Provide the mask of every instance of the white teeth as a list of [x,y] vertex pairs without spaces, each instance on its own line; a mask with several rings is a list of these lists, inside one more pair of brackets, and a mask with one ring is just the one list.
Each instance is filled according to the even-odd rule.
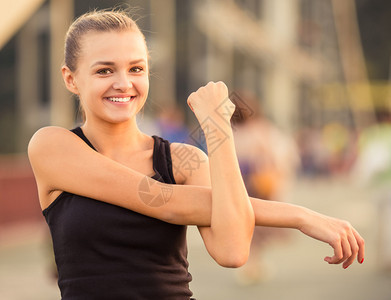
[[131,97],[119,98],[114,97],[111,97],[107,98],[107,99],[113,102],[126,102],[130,101]]

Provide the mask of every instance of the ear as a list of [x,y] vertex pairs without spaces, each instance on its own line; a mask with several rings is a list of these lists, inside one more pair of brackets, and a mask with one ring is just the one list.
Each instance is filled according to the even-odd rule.
[[74,74],[68,67],[64,65],[62,68],[62,74],[64,82],[68,90],[73,93],[77,95],[79,94],[75,80]]

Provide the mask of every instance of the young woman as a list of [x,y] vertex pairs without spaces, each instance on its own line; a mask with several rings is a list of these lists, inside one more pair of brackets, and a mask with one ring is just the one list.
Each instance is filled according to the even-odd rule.
[[[247,259],[254,225],[295,228],[312,237],[328,243],[334,248],[334,256],[324,258],[330,264],[342,263],[346,269],[356,258],[362,263],[364,256],[364,241],[349,223],[322,215],[298,206],[249,198],[241,178],[234,148],[233,137],[229,121],[234,109],[228,98],[227,88],[222,82],[210,83],[188,96],[188,104],[195,114],[205,135],[210,157],[195,147],[177,143],[170,144],[161,137],[144,135],[137,127],[136,116],[146,101],[149,87],[148,52],[144,37],[134,21],[121,11],[96,11],[81,16],[71,26],[67,34],[65,48],[65,62],[62,72],[66,87],[79,98],[85,114],[85,123],[72,131],[56,127],[41,128],[31,139],[28,152],[37,182],[41,207],[51,231],[62,299],[189,299],[192,295],[188,283],[192,280],[187,268],[186,225],[197,225],[208,252],[221,266],[236,267],[243,265]],[[170,154],[191,153],[191,157],[199,162],[199,167],[190,170],[183,162],[183,155]]]

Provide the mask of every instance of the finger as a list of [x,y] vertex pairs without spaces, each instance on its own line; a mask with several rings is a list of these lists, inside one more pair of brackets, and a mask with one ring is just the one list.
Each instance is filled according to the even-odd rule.
[[341,259],[336,263],[339,264],[345,261],[352,256],[352,251],[350,242],[348,236],[345,236],[342,240],[341,242],[343,250],[343,255],[342,259]]
[[332,257],[325,258],[326,261],[330,264],[339,264],[346,260],[347,258],[351,256],[351,249],[346,237],[339,237],[336,241],[332,246],[334,249],[334,256]]
[[194,95],[194,92],[190,94],[187,100],[187,103],[191,110],[194,112],[193,108],[190,102],[191,97]]
[[324,260],[330,264],[335,264],[343,258],[343,253],[342,244],[340,238],[333,243],[330,243],[331,246],[334,250],[334,255],[331,257],[327,256]]
[[351,231],[348,236],[348,241],[350,245],[351,253],[350,257],[343,263],[343,268],[345,269],[351,265],[357,256],[359,247],[355,237],[353,233],[353,231]]
[[358,251],[357,259],[360,264],[361,264],[364,262],[365,252],[365,242],[364,240],[357,231],[353,228],[353,233],[356,240],[359,248]]

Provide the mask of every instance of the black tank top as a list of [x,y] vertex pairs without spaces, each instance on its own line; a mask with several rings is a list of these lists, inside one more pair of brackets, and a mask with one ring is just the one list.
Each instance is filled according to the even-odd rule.
[[[49,226],[52,235],[55,258],[59,274],[58,283],[63,300],[96,300],[181,299],[190,299],[192,293],[189,288],[189,283],[192,279],[188,269],[186,237],[186,226],[173,225],[114,205],[66,192],[64,192],[42,212]],[[153,159],[154,179],[167,183],[175,184],[172,169],[169,142],[157,136],[153,136],[154,140]],[[94,148],[83,133],[80,126],[72,131],[85,141],[90,147]]]

